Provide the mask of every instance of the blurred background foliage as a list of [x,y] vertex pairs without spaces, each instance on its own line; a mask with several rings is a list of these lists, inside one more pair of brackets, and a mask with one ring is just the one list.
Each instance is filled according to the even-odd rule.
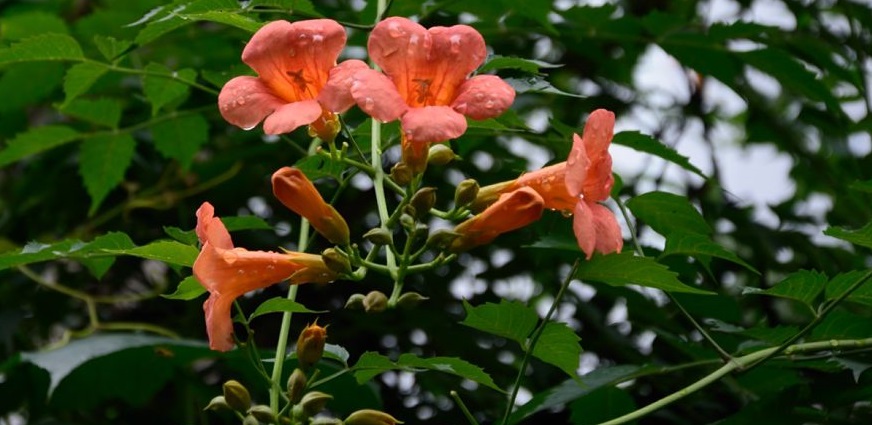
[[[77,242],[45,248],[60,241],[91,241],[110,232],[126,233],[105,239],[99,247],[126,250],[168,237],[165,228],[193,229],[196,209],[204,200],[213,203],[220,216],[259,216],[233,235],[239,245],[255,249],[294,248],[299,222],[272,198],[268,177],[278,168],[302,160],[310,143],[304,129],[279,138],[237,129],[220,119],[215,96],[227,79],[251,71],[238,59],[245,42],[262,21],[330,17],[348,26],[347,57],[361,58],[376,6],[363,0],[176,0],[0,0],[0,68],[0,252],[0,351],[0,415],[5,423],[232,423],[233,415],[201,411],[227,378],[244,382],[261,403],[268,397],[242,349],[223,355],[206,349],[201,302],[164,299],[191,271],[182,264],[164,264],[158,255],[76,259]],[[494,55],[488,65],[520,92],[512,110],[449,144],[463,159],[427,171],[425,183],[437,187],[438,206],[448,206],[457,182],[470,176],[483,185],[511,179],[521,172],[563,159],[590,110],[607,107],[618,116],[625,144],[651,136],[689,158],[706,178],[658,158],[619,146],[612,148],[622,201],[656,190],[680,194],[698,208],[719,243],[749,266],[709,256],[662,255],[666,233],[630,202],[645,252],[678,273],[681,281],[718,295],[674,295],[727,352],[742,354],[781,343],[813,320],[819,321],[805,341],[872,337],[872,290],[862,289],[824,317],[817,313],[836,296],[837,275],[872,265],[869,251],[822,234],[827,227],[861,228],[872,220],[872,82],[872,9],[863,1],[832,0],[482,1],[392,1],[388,15],[410,16],[427,26],[467,23],[481,31]],[[460,256],[458,262],[407,281],[407,288],[431,298],[414,309],[392,309],[376,316],[341,308],[350,294],[390,289],[391,282],[372,273],[365,281],[302,286],[298,300],[329,325],[329,342],[347,350],[351,364],[364,352],[460,357],[483,368],[501,389],[511,387],[522,357],[518,347],[501,338],[456,325],[464,316],[462,298],[475,305],[506,299],[521,300],[544,315],[575,257],[569,221],[548,211],[542,221]],[[533,360],[511,422],[592,424],[620,415],[681,389],[718,367],[720,358],[671,300],[656,291],[584,281],[572,283],[555,316],[575,329],[583,346],[577,381],[550,365]],[[871,356],[862,350],[780,357],[744,373],[733,375],[637,422],[681,424],[864,424],[872,422]],[[340,416],[362,407],[380,408],[409,423],[462,423],[464,418],[447,394],[455,389],[484,423],[494,423],[504,409],[505,395],[449,374],[390,371],[364,385],[347,376],[330,384],[331,410]],[[328,200],[339,189],[336,205],[358,236],[378,223],[369,179],[310,167]],[[49,34],[68,34],[80,44],[82,60],[10,60],[10,46]],[[268,359],[279,328],[277,314],[254,320],[254,340]],[[738,175],[772,198],[749,199],[732,191],[728,177]],[[368,125],[359,111],[343,117],[365,151]],[[240,300],[247,313],[264,300],[285,294],[286,287],[276,286]],[[160,338],[136,323],[172,330],[181,340]],[[293,336],[316,315],[295,315]],[[772,165],[749,169],[761,156],[772,159]],[[339,361],[323,363],[327,375],[341,367]],[[399,158],[395,147],[384,155],[389,165]],[[853,237],[869,247],[869,231]],[[760,294],[782,281],[788,289]]]

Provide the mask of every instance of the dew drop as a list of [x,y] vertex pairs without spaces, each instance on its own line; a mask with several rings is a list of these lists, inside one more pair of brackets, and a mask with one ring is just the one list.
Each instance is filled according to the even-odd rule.
[[237,274],[240,275],[244,275],[245,273],[245,271],[241,269],[237,269]]
[[482,93],[476,93],[475,96],[474,95],[476,101],[480,101],[484,99],[485,95]]
[[495,105],[495,103],[493,100],[489,100],[485,103],[485,107],[488,109],[493,109]]
[[239,106],[244,106],[246,103],[246,98],[244,97],[238,97],[235,101],[235,103]]
[[292,48],[288,50],[288,55],[292,57],[296,56],[296,50]]
[[257,124],[255,124],[250,126],[244,127],[241,128],[245,131],[249,131],[255,128]]
[[372,111],[373,108],[375,103],[373,99],[370,97],[366,97],[364,101],[363,109],[368,112]]
[[566,218],[568,218],[572,216],[572,212],[568,210],[562,210],[561,213],[562,216]]
[[462,114],[465,114],[467,110],[468,106],[468,104],[466,103],[463,103],[456,105],[454,108],[456,111]]
[[322,43],[323,41],[323,36],[319,34],[316,34],[312,36],[312,39],[313,43]]
[[450,36],[450,51],[455,54],[459,53],[461,48],[461,39],[460,35],[455,35]]
[[398,24],[394,22],[389,26],[388,31],[389,35],[394,38],[398,38],[404,35],[404,31],[400,28],[399,24]]

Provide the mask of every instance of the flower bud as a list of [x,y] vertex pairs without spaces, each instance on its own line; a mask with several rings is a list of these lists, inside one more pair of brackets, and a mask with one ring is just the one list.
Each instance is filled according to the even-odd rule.
[[309,221],[313,228],[331,242],[340,245],[347,245],[350,239],[348,225],[344,219],[333,206],[326,203],[312,183],[301,170],[293,167],[283,167],[274,173],[272,177],[273,193],[282,204]]
[[365,295],[357,293],[351,295],[348,299],[345,305],[345,308],[350,309],[360,309],[364,308],[364,303]]
[[242,412],[247,411],[251,405],[251,398],[247,389],[240,383],[234,380],[230,380],[223,384],[223,393],[226,403],[233,409]]
[[408,185],[411,181],[413,177],[412,170],[404,163],[400,162],[395,164],[391,169],[390,174],[391,179],[399,185],[404,186]]
[[415,220],[412,215],[406,213],[402,213],[400,217],[400,221],[401,225],[405,228],[409,230],[413,230],[415,225]]
[[354,412],[345,419],[344,425],[394,425],[403,423],[390,415],[380,411],[369,409],[362,409]]
[[364,310],[368,313],[376,313],[384,311],[387,307],[387,296],[383,293],[379,291],[370,291],[365,297],[363,301]]
[[319,391],[312,391],[305,394],[300,402],[303,412],[310,417],[315,415],[324,410],[327,402],[333,399],[333,396]]
[[341,129],[341,124],[335,114],[330,112],[321,115],[316,121],[309,124],[308,131],[309,137],[317,137],[326,142],[332,142]]
[[452,242],[457,238],[461,236],[460,234],[448,229],[439,229],[431,234],[427,241],[427,245],[439,249],[444,249],[451,245]]
[[226,401],[224,396],[215,396],[210,402],[203,410],[215,410],[230,409],[229,405]]
[[428,297],[425,297],[418,293],[414,292],[408,292],[403,294],[399,297],[397,301],[397,305],[404,308],[411,308],[416,306],[422,301],[429,299]]
[[515,181],[506,181],[482,187],[479,190],[474,201],[468,207],[474,212],[480,212],[490,205],[497,201],[502,194],[508,192],[514,187]]
[[299,364],[303,369],[311,367],[321,359],[324,349],[326,337],[326,328],[318,326],[316,322],[306,327],[300,334],[297,342],[296,353]]
[[317,417],[312,419],[309,423],[309,425],[343,425],[343,423],[340,419],[327,417]]
[[350,262],[348,258],[345,254],[334,248],[328,248],[321,252],[322,259],[327,267],[332,271],[338,274],[350,274],[352,270]]
[[410,204],[415,210],[414,216],[419,219],[425,218],[426,216],[434,205],[436,201],[436,189],[433,187],[425,187],[418,190],[412,197],[410,201]]
[[473,179],[468,179],[459,183],[456,189],[454,199],[456,208],[463,207],[475,201],[480,189],[478,182]]
[[426,224],[418,223],[415,227],[413,231],[411,232],[413,238],[422,238],[427,236],[429,232],[429,228]]
[[294,404],[298,403],[302,397],[302,396],[307,384],[307,379],[304,372],[298,368],[295,369],[290,376],[287,382],[287,388],[289,400]]
[[268,423],[275,423],[275,417],[270,407],[265,405],[255,405],[249,409],[248,414],[256,418],[259,422]]
[[260,425],[260,423],[257,418],[252,415],[246,415],[242,422],[242,425]]
[[382,228],[373,228],[366,232],[363,236],[364,239],[376,245],[388,245],[392,244],[392,235],[390,231],[386,229]]
[[457,156],[447,144],[438,143],[431,146],[428,153],[428,163],[437,166],[442,166],[447,164],[456,158]]

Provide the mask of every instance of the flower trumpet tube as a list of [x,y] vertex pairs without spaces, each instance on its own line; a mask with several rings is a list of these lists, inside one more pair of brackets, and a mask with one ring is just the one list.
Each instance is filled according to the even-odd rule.
[[234,247],[229,233],[220,219],[214,216],[214,207],[207,202],[198,209],[196,233],[202,245],[201,250],[193,266],[193,273],[210,294],[204,305],[207,331],[211,348],[220,351],[227,351],[233,348],[233,330],[231,316],[231,308],[235,299],[247,292],[270,286],[275,283],[287,280],[292,284],[298,284],[312,282],[328,282],[335,279],[335,274],[326,267],[318,255],[294,252],[276,253],[278,252],[254,251]]
[[338,95],[335,86],[347,78],[348,70],[367,68],[363,62],[355,60],[346,61],[337,66],[336,59],[345,45],[346,35],[343,27],[333,20],[317,19],[294,22],[280,21],[269,22],[256,32],[243,50],[242,61],[251,67],[259,76],[241,76],[233,78],[224,85],[218,97],[219,108],[222,115],[228,122],[244,129],[251,129],[263,120],[266,134],[280,134],[289,132],[303,125],[310,125],[310,133],[317,135],[323,139],[332,140],[339,129],[338,119],[332,112],[344,110],[355,104],[352,98]]
[[301,170],[293,167],[283,167],[274,173],[272,177],[273,193],[280,202],[291,210],[309,221],[315,229],[332,243],[342,245],[348,245],[350,238],[348,225],[342,216],[330,204],[326,203],[311,181],[305,175]]
[[350,89],[352,97],[363,111],[381,121],[401,120],[404,161],[416,172],[421,171],[426,165],[429,144],[459,137],[467,130],[466,117],[477,120],[496,117],[509,108],[515,97],[515,90],[499,77],[492,75],[479,75],[470,78],[470,74],[482,64],[487,54],[485,42],[480,33],[466,25],[426,28],[405,18],[392,17],[379,22],[371,32],[368,42],[369,56],[384,72],[368,69],[353,73]]
[[488,207],[481,213],[457,225],[453,231],[461,236],[453,240],[449,248],[453,252],[465,251],[473,247],[489,243],[501,234],[523,227],[539,219],[544,207],[543,197],[534,190],[525,186],[514,191],[501,195],[497,201]]

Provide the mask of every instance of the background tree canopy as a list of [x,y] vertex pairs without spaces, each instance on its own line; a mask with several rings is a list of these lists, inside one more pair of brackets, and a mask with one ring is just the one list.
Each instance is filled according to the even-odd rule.
[[[612,148],[617,179],[608,206],[617,213],[625,234],[624,253],[584,258],[562,213],[548,210],[538,222],[457,256],[457,260],[406,278],[405,289],[429,298],[410,309],[398,306],[376,314],[343,307],[352,295],[391,291],[392,280],[374,272],[362,279],[300,286],[296,303],[283,301],[289,285],[276,285],[240,298],[237,335],[247,346],[223,354],[208,349],[203,316],[203,290],[190,275],[198,250],[194,213],[204,200],[213,204],[239,246],[267,250],[299,248],[300,222],[273,198],[268,177],[281,166],[298,165],[345,218],[355,241],[380,222],[371,178],[313,151],[305,128],[279,137],[233,127],[221,118],[215,98],[229,78],[252,73],[239,57],[250,36],[266,22],[327,17],[345,25],[349,40],[341,58],[366,59],[366,41],[377,14],[376,1],[237,0],[0,0],[0,350],[0,415],[5,423],[238,423],[230,411],[202,411],[229,378],[243,383],[258,404],[269,404],[269,385],[254,364],[273,368],[282,312],[293,311],[291,341],[307,323],[329,324],[325,359],[318,364],[319,377],[338,376],[316,388],[333,396],[327,410],[340,419],[361,408],[378,409],[408,423],[467,423],[458,397],[480,423],[600,423],[634,411],[695,384],[685,396],[628,423],[653,424],[867,424],[872,422],[872,309],[870,274],[872,239],[872,8],[864,1],[733,0],[583,1],[391,1],[385,16],[407,16],[427,27],[469,24],[484,35],[490,54],[478,73],[496,73],[518,92],[512,109],[494,120],[470,121],[467,133],[447,144],[459,157],[445,166],[428,166],[423,183],[435,188],[437,209],[450,210],[457,183],[469,177],[487,186],[563,160],[592,110],[613,110],[619,120]],[[368,161],[372,122],[357,108],[342,116],[350,157]],[[399,126],[382,125],[385,172],[399,159]],[[316,253],[332,245],[315,237],[308,250]],[[291,354],[280,381],[282,386],[298,360]],[[506,411],[509,394],[518,383],[515,411]],[[451,225],[427,218],[432,229]]]

